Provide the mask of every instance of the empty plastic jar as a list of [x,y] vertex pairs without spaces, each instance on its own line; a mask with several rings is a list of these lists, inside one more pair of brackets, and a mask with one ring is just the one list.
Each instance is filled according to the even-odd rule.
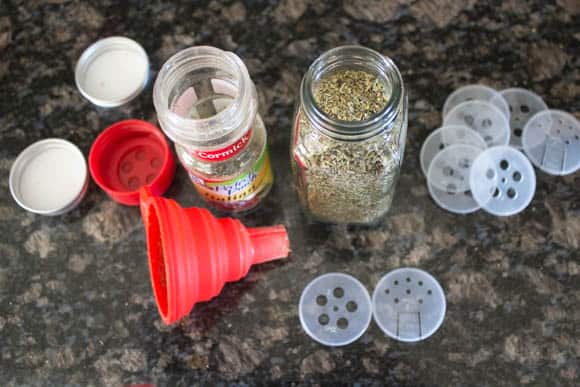
[[259,114],[256,89],[243,62],[233,53],[207,46],[184,49],[172,57],[163,65],[154,86],[153,96],[159,122],[166,135],[174,141],[178,158],[187,171],[196,189],[203,198],[214,207],[229,212],[243,211],[254,207],[266,196],[272,186],[273,178],[268,154],[266,129]]
[[395,64],[388,58],[370,49],[360,46],[341,46],[324,53],[310,66],[301,83],[299,102],[295,113],[291,147],[291,157],[296,186],[301,203],[309,215],[317,220],[334,223],[354,223],[365,224],[374,223],[381,219],[391,206],[403,157],[407,125],[407,99],[402,78]]

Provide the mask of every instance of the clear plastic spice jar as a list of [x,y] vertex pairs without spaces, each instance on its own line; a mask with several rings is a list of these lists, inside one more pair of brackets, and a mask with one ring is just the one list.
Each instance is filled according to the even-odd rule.
[[258,103],[256,89],[243,62],[233,53],[207,46],[200,46],[186,49],[176,54],[165,63],[158,75],[153,91],[154,103],[160,124],[166,135],[174,141],[178,158],[187,171],[196,189],[203,198],[215,208],[229,212],[245,211],[254,207],[266,196],[272,186],[273,178],[268,154],[266,129],[258,112]]
[[307,213],[317,220],[334,223],[350,223],[369,224],[376,223],[391,207],[395,189],[403,158],[407,126],[407,98],[401,75],[392,60],[370,49],[360,46],[341,46],[324,53],[312,64],[302,80],[299,101],[295,112],[291,146],[292,167],[299,198]]

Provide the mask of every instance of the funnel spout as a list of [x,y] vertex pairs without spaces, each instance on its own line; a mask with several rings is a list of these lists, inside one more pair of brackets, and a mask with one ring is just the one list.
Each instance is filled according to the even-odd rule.
[[275,226],[265,227],[247,228],[254,249],[253,264],[257,264],[266,262],[287,257],[289,253],[289,239],[285,227],[282,225],[277,225]]

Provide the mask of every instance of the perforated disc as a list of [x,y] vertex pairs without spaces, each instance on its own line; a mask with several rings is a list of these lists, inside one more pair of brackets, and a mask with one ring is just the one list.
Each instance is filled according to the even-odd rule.
[[380,279],[374,290],[372,300],[373,318],[385,334],[397,340],[408,342],[420,341],[429,337],[442,325],[446,311],[446,302],[443,290],[437,280],[427,272],[414,268],[401,268],[390,272]]
[[468,101],[460,104],[453,108],[446,116],[444,122],[445,125],[466,125],[480,134],[484,139],[488,146],[505,145],[509,144],[510,134],[509,122],[505,115],[495,106],[488,102],[480,101]]
[[531,118],[524,128],[522,139],[523,149],[533,164],[545,172],[554,175],[564,175],[572,173],[576,171],[580,168],[580,124],[576,118],[570,114],[566,112],[558,110],[546,110],[538,113]]
[[528,90],[520,88],[511,88],[500,91],[500,93],[508,103],[510,111],[510,126],[511,132],[510,141],[510,145],[522,149],[522,140],[523,128],[531,117],[541,111],[549,109],[543,100],[543,99],[536,94]]
[[355,341],[367,330],[372,314],[370,297],[365,287],[356,279],[350,275],[339,273],[329,273],[318,277],[309,283],[303,291],[299,304],[299,317],[303,328],[310,337],[322,344],[330,346],[339,346],[346,345]]
[[473,85],[466,85],[456,90],[448,96],[444,104],[443,111],[443,115],[444,121],[451,110],[461,103],[469,101],[480,101],[489,102],[495,106],[509,119],[510,115],[508,103],[506,101],[495,89],[482,85],[475,84]]
[[444,126],[432,132],[423,143],[420,154],[421,167],[424,175],[427,176],[428,168],[434,156],[447,146],[455,144],[463,144],[475,146],[482,149],[486,149],[486,144],[480,134],[465,126],[455,125]]
[[[536,177],[533,167],[527,158],[520,151],[508,146],[498,146],[489,148],[480,154],[475,161],[471,171],[470,182],[474,198],[484,210],[494,215],[503,216],[513,215],[520,212],[528,206],[534,196],[536,185]],[[490,184],[491,179],[487,177],[492,175],[496,175],[496,184]]]
[[482,149],[473,146],[461,144],[456,144],[448,147],[437,154],[431,163],[428,172],[427,177],[429,193],[437,205],[451,212],[461,214],[465,214],[473,212],[481,208],[473,198],[469,185],[470,170],[476,157],[482,152]]

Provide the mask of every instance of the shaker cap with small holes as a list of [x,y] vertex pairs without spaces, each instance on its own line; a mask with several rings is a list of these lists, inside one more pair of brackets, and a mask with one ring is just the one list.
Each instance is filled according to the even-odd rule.
[[509,119],[510,115],[509,107],[507,101],[502,96],[502,95],[492,88],[487,86],[476,84],[472,84],[461,87],[448,96],[443,107],[443,116],[444,121],[449,113],[459,104],[470,101],[481,101],[490,103],[496,107]]
[[510,138],[510,130],[509,121],[505,114],[492,104],[484,101],[475,100],[462,103],[456,106],[444,117],[444,125],[466,125],[480,134],[484,139],[488,146],[501,145],[505,145],[509,144]]
[[460,144],[456,144],[445,148],[434,157],[430,165],[427,176],[428,189],[431,196],[436,203],[443,208],[451,212],[459,214],[465,214],[473,212],[479,209],[480,205],[475,201],[472,195],[469,180],[471,167],[475,159],[484,149],[470,145]]
[[523,128],[532,116],[541,111],[548,109],[547,105],[540,96],[528,90],[520,88],[510,88],[501,91],[500,93],[508,103],[510,111],[510,126],[511,132],[510,141],[510,145],[519,149],[522,149],[522,140]]
[[148,187],[154,195],[160,195],[165,192],[173,180],[175,168],[175,163],[168,144],[160,130],[150,123],[139,120],[125,120],[116,123],[104,130],[96,139],[91,148],[89,156],[89,166],[91,174],[96,183],[114,200],[124,205],[139,205],[139,188]]
[[536,176],[532,165],[523,153],[510,146],[499,146],[489,148],[480,154],[474,162],[470,172],[470,184],[474,198],[484,210],[494,215],[501,216],[515,215],[525,209],[529,204],[534,196],[536,185]]
[[546,173],[553,175],[566,175],[574,172],[580,169],[580,123],[575,117],[566,112],[558,110],[546,110],[538,113],[531,118],[525,126],[522,138],[523,149],[533,164]]
[[444,291],[436,279],[425,271],[415,268],[399,268],[388,273],[380,279],[374,290],[372,298],[372,307],[374,320],[385,334],[397,340],[405,342],[414,342],[426,339],[436,332],[443,322],[446,311],[446,301]]
[[341,273],[327,273],[316,278],[307,285],[302,293],[299,304],[299,315],[301,324],[306,333],[313,339],[322,344],[330,346],[342,346],[354,342],[366,331],[370,323],[372,314],[370,297],[366,288],[355,278],[349,275]]

